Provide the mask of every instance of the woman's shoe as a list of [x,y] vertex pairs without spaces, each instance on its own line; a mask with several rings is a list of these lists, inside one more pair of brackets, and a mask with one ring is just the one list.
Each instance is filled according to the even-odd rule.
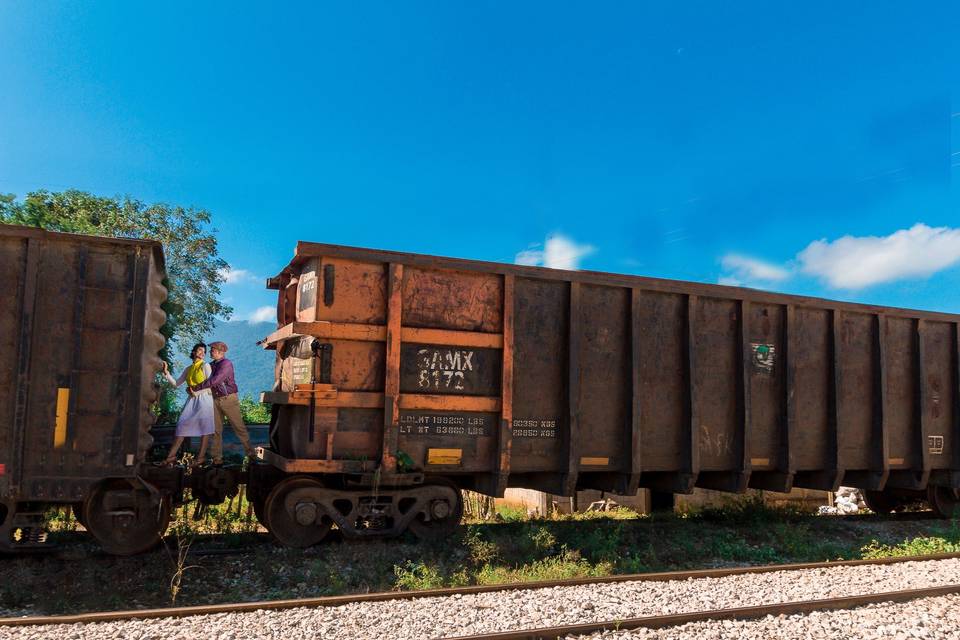
[[162,465],[166,467],[170,467],[174,466],[177,460],[176,456],[174,454],[173,456],[169,456],[163,461]]

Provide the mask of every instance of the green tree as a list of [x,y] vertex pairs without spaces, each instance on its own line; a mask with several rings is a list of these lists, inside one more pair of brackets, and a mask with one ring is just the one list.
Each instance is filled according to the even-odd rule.
[[[169,317],[162,331],[169,341],[163,356],[170,363],[170,343],[187,344],[200,339],[211,330],[217,317],[229,318],[233,309],[220,301],[220,287],[227,264],[219,255],[214,230],[210,228],[211,216],[207,210],[162,204],[148,204],[128,196],[104,197],[77,190],[54,192],[40,190],[29,193],[21,202],[12,194],[0,194],[0,222],[40,227],[47,230],[127,238],[153,239],[162,243],[166,260],[168,299],[163,306]],[[179,409],[175,393],[165,383],[159,409],[162,421]]]
[[248,394],[240,399],[240,405],[242,417],[246,424],[269,424],[271,421],[271,404],[263,404],[254,399],[251,395]]

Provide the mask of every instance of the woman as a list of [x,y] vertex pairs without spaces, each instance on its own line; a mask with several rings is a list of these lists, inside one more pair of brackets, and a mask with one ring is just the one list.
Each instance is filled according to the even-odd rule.
[[[204,389],[196,392],[189,391],[189,396],[180,414],[175,434],[175,440],[164,463],[170,465],[175,463],[178,451],[185,437],[201,436],[200,449],[194,464],[199,465],[205,461],[206,450],[209,436],[214,433],[214,404],[210,389]],[[175,388],[187,382],[188,389],[201,383],[211,375],[211,366],[203,361],[207,346],[203,343],[197,343],[190,352],[191,363],[176,380],[171,376],[167,363],[163,361],[163,371],[166,378]]]

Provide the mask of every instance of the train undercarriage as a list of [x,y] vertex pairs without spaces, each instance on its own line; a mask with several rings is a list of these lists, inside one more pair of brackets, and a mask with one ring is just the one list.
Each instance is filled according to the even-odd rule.
[[[301,549],[319,543],[335,526],[345,538],[396,537],[410,529],[420,539],[438,539],[450,534],[461,521],[463,510],[462,493],[451,480],[414,473],[381,478],[376,474],[286,474],[267,464],[255,462],[245,467],[234,465],[195,468],[143,466],[138,477],[101,480],[92,486],[83,502],[69,503],[78,522],[92,535],[106,552],[117,555],[132,555],[145,552],[159,543],[170,523],[175,508],[195,499],[198,513],[206,506],[219,504],[236,495],[243,483],[257,519],[280,544]],[[11,540],[0,551],[20,551],[48,547],[44,518],[48,503],[0,503],[0,540]]]
[[[82,503],[70,503],[77,520],[88,530],[106,552],[117,555],[132,555],[144,552],[158,544],[168,527],[175,508],[195,499],[200,513],[204,506],[219,504],[236,495],[243,483],[257,519],[281,545],[302,549],[320,543],[334,527],[347,539],[396,537],[409,530],[422,540],[440,539],[453,533],[462,518],[463,504],[461,490],[449,479],[416,473],[398,474],[382,479],[375,474],[287,474],[266,463],[254,462],[245,467],[238,465],[192,469],[144,465],[138,478],[102,480],[93,486]],[[48,547],[43,515],[50,504],[32,502],[0,503],[0,540],[11,540],[0,551],[22,551]],[[927,503],[936,515],[947,518],[960,514],[960,490],[932,485],[923,490],[889,489],[882,491],[863,491],[865,501],[871,510],[882,515]]]

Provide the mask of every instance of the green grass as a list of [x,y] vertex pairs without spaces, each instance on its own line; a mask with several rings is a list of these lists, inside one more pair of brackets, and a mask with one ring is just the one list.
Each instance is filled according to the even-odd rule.
[[394,587],[399,590],[417,590],[434,589],[462,584],[467,584],[466,580],[460,581],[455,576],[451,576],[435,567],[429,566],[421,562],[406,561],[403,565],[394,566],[395,579]]
[[861,548],[861,554],[863,558],[869,558],[900,557],[952,553],[960,553],[960,525],[955,519],[949,527],[940,531],[935,535],[915,537],[896,544],[883,544],[874,540]]
[[[191,556],[176,603],[184,605],[277,598],[292,598],[400,589],[425,589],[473,584],[491,584],[742,565],[885,557],[960,551],[960,524],[934,520],[906,521],[815,517],[794,510],[769,507],[755,500],[685,513],[641,516],[628,509],[534,519],[516,509],[490,509],[485,520],[476,519],[439,543],[419,543],[410,533],[394,540],[330,541],[306,550],[279,549],[248,515],[248,502],[240,495],[230,502],[214,507],[199,521],[192,519],[192,509],[178,510],[166,549],[177,549],[175,530],[193,537],[191,549],[242,547],[246,550],[237,556]],[[116,558],[100,555],[69,513],[61,512],[49,516],[58,529],[52,536],[67,547],[58,555],[13,557],[0,564],[0,607],[18,609],[32,605],[35,611],[51,613],[169,605],[170,552],[162,550],[134,558]],[[111,584],[113,597],[109,603],[88,588],[90,584]],[[45,597],[51,584],[57,584],[58,598]]]
[[475,576],[475,584],[488,585],[516,582],[524,582],[569,579],[587,577],[607,576],[613,574],[613,565],[609,563],[591,563],[581,557],[575,552],[564,550],[561,554],[534,561],[517,567],[511,567],[488,565],[482,566]]
[[528,515],[526,509],[522,507],[506,504],[496,506],[496,519],[503,522],[522,522],[528,520]]

